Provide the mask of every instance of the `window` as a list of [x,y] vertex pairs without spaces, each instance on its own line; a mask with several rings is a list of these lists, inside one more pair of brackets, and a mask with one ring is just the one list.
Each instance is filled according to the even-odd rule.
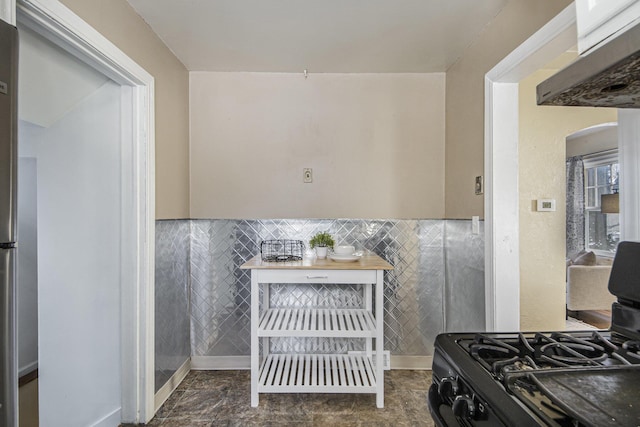
[[619,214],[603,214],[600,210],[601,195],[617,193],[619,188],[619,167],[617,149],[584,157],[585,181],[585,249],[594,251],[597,255],[614,255],[620,237]]

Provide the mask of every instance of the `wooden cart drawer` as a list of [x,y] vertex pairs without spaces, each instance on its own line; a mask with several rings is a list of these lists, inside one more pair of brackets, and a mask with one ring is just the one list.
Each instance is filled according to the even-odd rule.
[[376,270],[284,270],[270,269],[268,270],[252,270],[252,274],[256,274],[258,283],[298,283],[302,284],[309,283],[352,284],[372,284],[376,282]]

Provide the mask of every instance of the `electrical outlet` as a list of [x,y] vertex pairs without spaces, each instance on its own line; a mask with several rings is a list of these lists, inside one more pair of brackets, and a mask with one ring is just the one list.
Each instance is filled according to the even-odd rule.
[[391,369],[390,352],[391,351],[385,350],[383,352],[383,362],[384,370],[389,370]]
[[304,168],[303,171],[303,182],[306,183],[312,183],[313,181],[313,176],[312,169],[310,168]]

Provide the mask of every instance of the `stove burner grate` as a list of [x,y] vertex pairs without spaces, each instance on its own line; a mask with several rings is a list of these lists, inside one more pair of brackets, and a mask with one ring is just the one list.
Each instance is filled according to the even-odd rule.
[[525,334],[519,333],[506,336],[481,334],[476,334],[472,342],[468,344],[468,353],[497,379],[503,381],[505,373],[550,368],[586,367],[618,365],[628,365],[640,363],[640,341],[628,341],[618,346],[612,342],[598,331],[590,333],[571,334],[562,332]]

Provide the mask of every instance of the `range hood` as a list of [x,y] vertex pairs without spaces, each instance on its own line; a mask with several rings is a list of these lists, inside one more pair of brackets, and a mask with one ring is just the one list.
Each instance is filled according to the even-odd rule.
[[640,25],[636,25],[622,34],[574,62],[537,86],[537,105],[576,106],[610,107],[621,108],[640,108]]

